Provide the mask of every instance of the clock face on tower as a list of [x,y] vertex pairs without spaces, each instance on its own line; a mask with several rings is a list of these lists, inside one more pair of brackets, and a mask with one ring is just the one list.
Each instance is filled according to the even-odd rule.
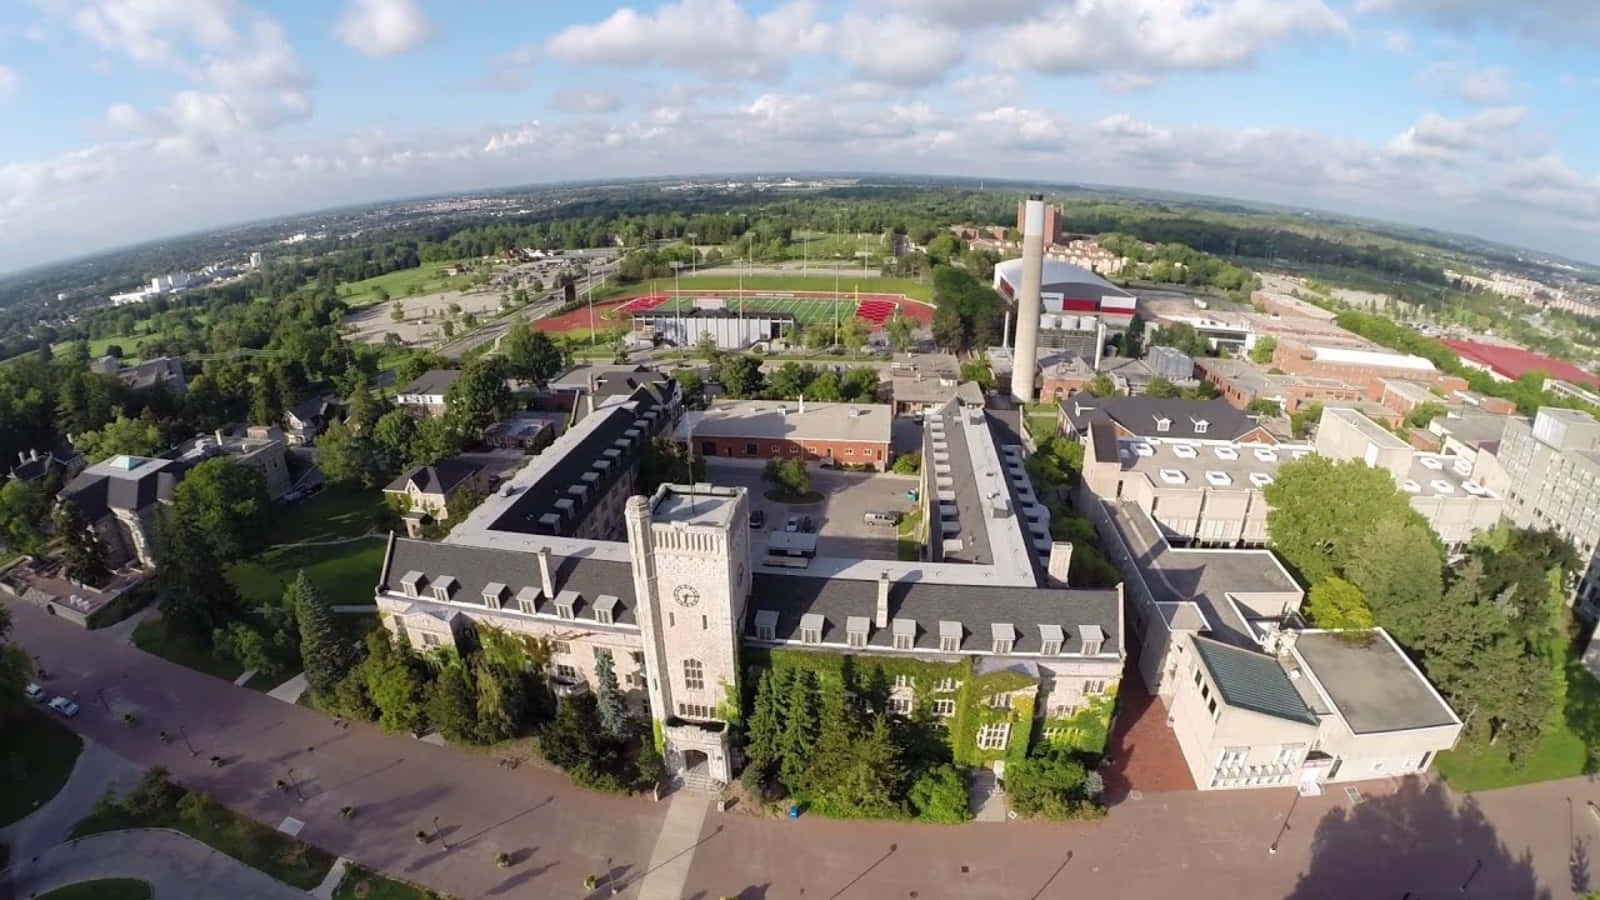
[[674,599],[680,605],[686,608],[695,606],[699,601],[699,593],[692,587],[686,584],[677,586],[673,592]]

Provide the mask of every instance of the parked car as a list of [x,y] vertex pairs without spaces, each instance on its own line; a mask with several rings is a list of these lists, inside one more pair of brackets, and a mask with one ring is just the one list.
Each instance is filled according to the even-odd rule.
[[76,716],[79,711],[79,705],[63,696],[58,696],[49,701],[48,707],[62,716],[66,718],[71,718]]
[[784,532],[795,533],[800,531],[800,520],[798,516],[790,516],[786,519]]
[[863,518],[865,523],[869,525],[898,525],[900,520],[900,514],[896,512],[874,511],[865,512]]
[[755,509],[749,513],[749,527],[753,529],[760,529],[764,527],[765,521],[765,514],[763,510]]
[[25,696],[30,700],[37,702],[42,702],[46,695],[45,691],[39,684],[30,682],[25,689]]

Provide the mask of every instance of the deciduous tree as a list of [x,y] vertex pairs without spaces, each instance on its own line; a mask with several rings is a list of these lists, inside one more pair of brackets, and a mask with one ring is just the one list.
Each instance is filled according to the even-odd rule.
[[1281,465],[1275,481],[1263,490],[1270,507],[1268,522],[1272,546],[1312,585],[1339,572],[1353,559],[1358,543],[1370,533],[1375,524],[1386,520],[1413,521],[1417,516],[1387,470],[1368,466],[1358,459],[1336,462],[1316,454]]
[[108,582],[110,574],[106,549],[99,535],[85,518],[77,504],[70,500],[59,500],[53,512],[53,529],[64,541],[64,566],[67,576],[73,580],[96,586],[102,586]]
[[205,541],[217,561],[226,564],[248,556],[261,545],[267,524],[269,501],[262,476],[258,470],[223,457],[207,459],[191,469],[173,491],[172,502],[166,514],[189,536],[196,536]]
[[1330,576],[1312,586],[1304,611],[1316,627],[1330,629],[1370,629],[1375,623],[1374,617],[1359,589],[1349,582],[1336,576]]

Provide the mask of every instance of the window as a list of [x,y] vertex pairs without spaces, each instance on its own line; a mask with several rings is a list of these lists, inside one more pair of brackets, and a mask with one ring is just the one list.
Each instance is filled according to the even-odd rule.
[[1011,708],[1011,695],[1004,693],[993,694],[986,698],[986,705],[992,708]]
[[940,650],[943,652],[959,652],[960,638],[955,636],[941,636],[940,641]]
[[1207,434],[1209,422],[1205,420],[1199,420],[1194,423],[1193,429],[1196,434]]
[[423,647],[437,647],[442,644],[438,635],[432,632],[419,632],[420,642]]
[[697,659],[686,659],[683,664],[684,670],[684,680],[686,689],[698,691],[704,689],[704,671],[703,664]]
[[1170,420],[1163,418],[1156,418],[1156,432],[1165,433],[1170,430]]
[[520,610],[525,613],[531,614],[535,612],[535,602],[533,597],[519,592],[518,601],[518,605]]
[[913,681],[911,676],[907,674],[895,674],[893,684],[895,688],[913,688]]
[[954,715],[956,711],[956,702],[952,699],[937,699],[933,701],[932,708],[935,715],[942,717],[949,717]]
[[577,680],[577,671],[573,666],[565,664],[557,664],[555,667],[555,674],[560,678],[572,681]]
[[707,615],[702,614],[701,618],[702,620],[702,630],[708,630],[709,624]]
[[1201,687],[1201,694],[1203,699],[1209,699],[1210,697],[1209,685],[1204,683]]
[[867,635],[865,631],[854,630],[849,632],[847,636],[847,645],[853,648],[865,648],[867,644]]
[[567,655],[571,653],[571,646],[569,642],[565,641],[553,641],[551,647],[552,654],[561,655]]
[[1085,696],[1092,696],[1100,694],[1104,692],[1106,687],[1106,682],[1102,679],[1089,680],[1084,683],[1083,692]]
[[1041,653],[1044,655],[1056,655],[1060,653],[1061,642],[1054,640],[1046,640],[1042,642]]
[[1198,667],[1197,667],[1194,673],[1194,683],[1198,686],[1202,685],[1202,676],[1200,671]]
[[1229,747],[1224,749],[1217,768],[1235,768],[1241,765],[1248,756],[1249,747]]
[[418,597],[417,586],[414,581],[407,581],[403,583],[403,593],[409,598],[414,599]]
[[1013,641],[1008,639],[995,639],[993,646],[993,653],[1002,655],[1011,653]]
[[1050,717],[1070,717],[1076,712],[1076,705],[1070,702],[1055,704],[1048,707]]
[[803,627],[801,630],[801,639],[803,643],[812,644],[820,643],[820,629],[813,627]]
[[895,634],[893,640],[893,645],[896,650],[909,650],[913,649],[913,636],[909,634]]
[[934,689],[937,692],[952,692],[957,690],[959,686],[959,682],[953,678],[944,678],[936,683]]
[[672,611],[668,611],[667,616],[668,623],[669,627],[675,627],[675,616]]
[[753,443],[747,443],[745,447],[745,452],[747,456],[755,456],[759,454],[758,445],[752,442]]
[[854,456],[855,452],[853,448],[846,448],[844,452],[844,456]]
[[597,624],[613,624],[612,611],[609,609],[601,609],[597,608],[595,612],[596,620]]
[[991,750],[1003,749],[1007,745],[1011,727],[1010,722],[988,723],[980,727],[977,737],[977,745],[980,749]]
[[1098,640],[1084,641],[1082,652],[1083,655],[1092,656],[1101,654],[1102,642]]
[[756,625],[756,635],[759,640],[764,640],[768,641],[775,640],[775,627],[771,624],[761,623]]
[[629,689],[644,689],[646,686],[646,679],[644,675],[641,671],[635,671],[629,673],[626,678],[626,683]]
[[448,588],[444,586],[437,586],[433,589],[434,599],[441,602],[446,602],[450,600]]
[[1218,718],[1217,704],[1215,699],[1213,699],[1208,702],[1208,711],[1211,715],[1214,721]]
[[642,651],[630,651],[630,658],[635,666],[644,666],[644,655]]
[[1274,760],[1281,765],[1292,765],[1301,761],[1304,756],[1306,746],[1302,743],[1282,744]]
[[489,593],[487,592],[482,595],[484,604],[487,608],[498,611],[501,607],[501,601],[499,593]]
[[892,712],[901,715],[911,715],[913,703],[911,698],[898,697],[896,698],[890,698],[889,705]]
[[557,607],[558,617],[564,620],[570,620],[574,619],[574,611],[572,605],[568,604],[559,604]]
[[597,646],[592,648],[594,657],[598,661],[602,659],[612,660],[613,654],[610,648]]
[[696,719],[714,719],[715,715],[711,707],[701,704],[681,703],[677,705],[680,717]]

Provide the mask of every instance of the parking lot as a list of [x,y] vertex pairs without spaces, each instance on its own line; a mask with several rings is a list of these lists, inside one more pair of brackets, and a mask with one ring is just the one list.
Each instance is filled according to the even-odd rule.
[[[888,474],[839,472],[811,467],[811,488],[824,496],[820,502],[805,504],[787,504],[766,499],[765,492],[771,488],[762,478],[765,461],[717,459],[707,460],[707,480],[714,484],[743,486],[749,489],[753,510],[761,510],[767,516],[762,532],[783,531],[787,516],[810,516],[818,537],[817,556],[871,559],[896,559],[896,527],[867,524],[863,517],[866,512],[893,512],[905,515],[914,508],[906,493],[919,485],[915,477]],[[765,542],[764,534],[754,536],[754,540]]]

